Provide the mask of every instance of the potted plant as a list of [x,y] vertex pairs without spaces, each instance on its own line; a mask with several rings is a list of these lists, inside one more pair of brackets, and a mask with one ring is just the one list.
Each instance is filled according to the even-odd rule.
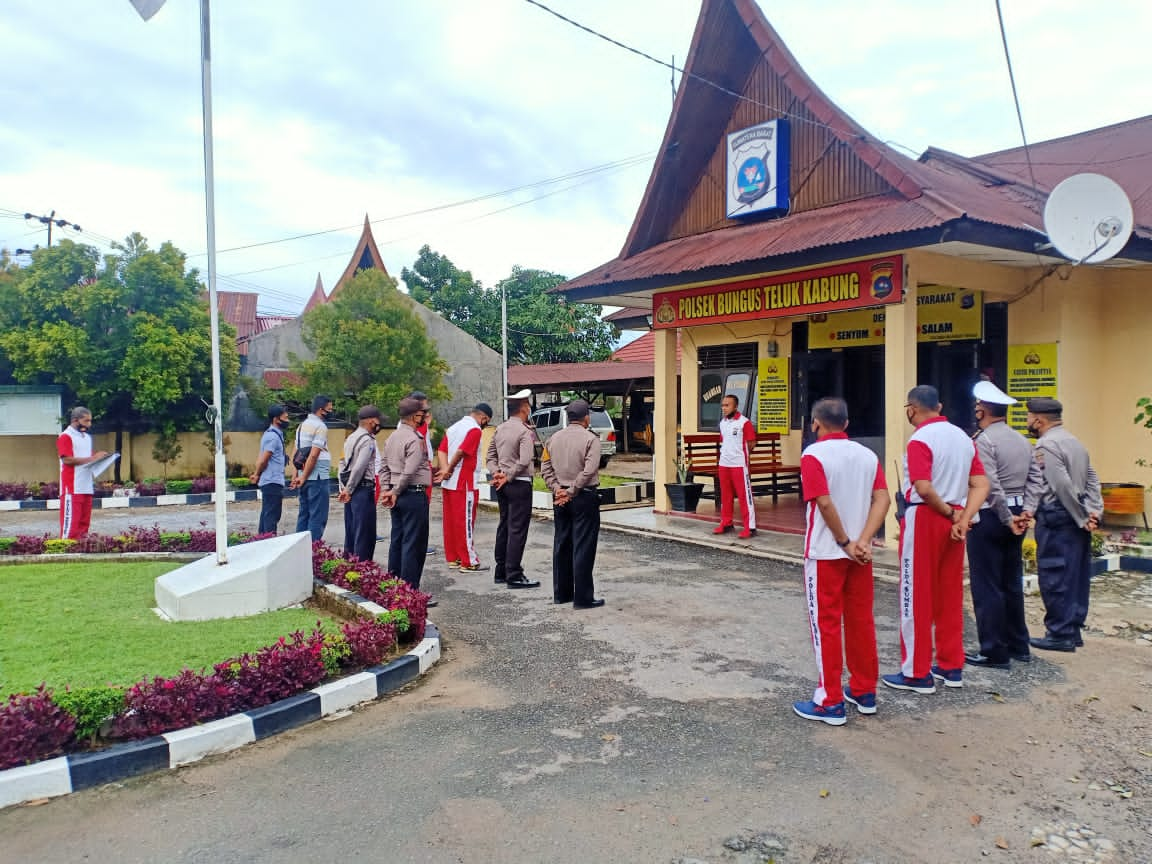
[[690,481],[691,476],[688,463],[678,445],[674,462],[678,482],[664,484],[669,498],[671,510],[681,512],[695,512],[704,488],[703,484]]

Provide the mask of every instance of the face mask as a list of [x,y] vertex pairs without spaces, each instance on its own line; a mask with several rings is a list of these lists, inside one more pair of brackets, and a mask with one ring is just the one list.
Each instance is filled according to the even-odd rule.
[[274,424],[281,429],[286,429],[289,425],[290,420],[282,419],[277,419]]
[[906,410],[906,417],[910,425],[916,426],[914,416],[915,418],[915,412],[911,410]]

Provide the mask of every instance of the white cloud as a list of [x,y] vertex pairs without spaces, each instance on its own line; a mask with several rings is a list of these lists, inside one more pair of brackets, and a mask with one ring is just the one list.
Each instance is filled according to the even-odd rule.
[[[326,3],[299,0],[215,4],[213,51],[219,248],[234,246],[386,217],[509,188],[658,149],[672,102],[669,71],[590,36],[520,0]],[[9,0],[0,23],[0,85],[6,117],[0,125],[0,246],[28,246],[40,237],[4,211],[50,211],[115,239],[135,229],[194,253],[204,249],[198,18],[195,3],[169,3],[149,24],[142,23],[127,4],[96,4],[86,0]],[[1019,137],[993,6],[963,2],[794,3],[760,0],[767,15],[817,85],[874,135],[920,151],[930,144],[970,154],[1018,146]],[[479,217],[555,190],[550,186],[425,216],[381,223],[374,228],[389,269],[398,275],[425,242],[492,285],[518,263],[574,275],[613,257],[622,245],[647,181],[648,164],[600,176],[571,190],[483,218]],[[1028,134],[1037,141],[1144,114],[1152,60],[1143,43],[1152,28],[1152,8],[1136,0],[1118,0],[1105,8],[1069,0],[1003,4]],[[262,288],[265,307],[303,305],[319,270],[329,288],[343,270],[359,230],[220,255],[220,271]],[[695,0],[551,0],[556,10],[658,57],[684,61],[699,6]]]

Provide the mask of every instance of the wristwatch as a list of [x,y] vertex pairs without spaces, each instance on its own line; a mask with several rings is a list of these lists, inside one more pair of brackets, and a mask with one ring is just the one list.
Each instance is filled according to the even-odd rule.
[[844,548],[851,543],[851,538],[847,538],[842,542],[837,541],[837,545],[841,548]]

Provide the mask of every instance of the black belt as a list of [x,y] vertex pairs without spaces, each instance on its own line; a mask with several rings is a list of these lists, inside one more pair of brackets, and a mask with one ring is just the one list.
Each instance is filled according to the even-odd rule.
[[582,493],[598,493],[598,486],[592,485],[594,486],[586,486],[579,491]]
[[415,484],[407,486],[404,492],[419,492],[423,493],[428,487],[422,484]]
[[374,480],[360,480],[355,488],[374,488],[375,484]]

